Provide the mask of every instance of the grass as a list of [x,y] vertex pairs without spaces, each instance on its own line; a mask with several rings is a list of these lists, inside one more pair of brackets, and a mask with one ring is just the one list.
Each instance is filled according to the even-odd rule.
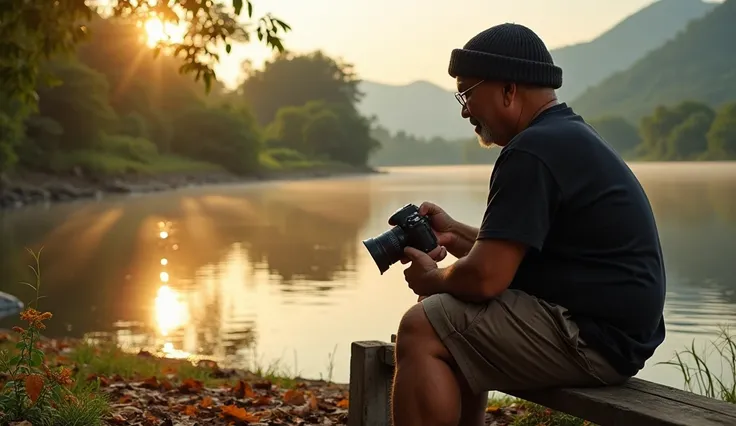
[[512,419],[507,425],[514,426],[595,426],[591,422],[563,413],[548,409],[548,408],[519,398],[508,396],[497,396],[490,399],[487,411],[492,413],[501,412],[512,410]]
[[[676,352],[673,360],[659,363],[676,367],[682,375],[684,381],[685,389],[691,392],[732,403],[736,403],[736,337],[730,332],[729,328],[724,326],[720,330],[716,338],[712,341],[707,343],[703,349],[699,351],[696,349],[694,341],[691,345],[682,351]],[[721,371],[714,371],[706,362],[714,356],[718,356]]]
[[72,151],[64,153],[56,153],[49,162],[51,171],[57,173],[68,173],[79,167],[86,173],[96,176],[109,176],[129,174],[137,174],[150,175],[183,172],[220,172],[224,170],[221,166],[206,162],[194,160],[178,156],[170,155],[155,154],[142,161],[126,157],[110,152],[82,151]]

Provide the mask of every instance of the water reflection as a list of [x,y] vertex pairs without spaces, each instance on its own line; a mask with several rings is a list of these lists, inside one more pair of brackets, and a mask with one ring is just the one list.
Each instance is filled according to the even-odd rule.
[[[46,308],[54,311],[54,321],[49,324],[48,334],[84,336],[95,342],[110,341],[132,351],[142,348],[175,356],[201,355],[237,363],[245,362],[257,339],[255,305],[269,302],[272,288],[286,296],[283,303],[324,304],[332,291],[354,285],[357,249],[354,242],[370,211],[370,195],[345,182],[328,183],[319,190],[298,184],[273,184],[266,187],[198,189],[162,195],[104,200],[96,203],[62,205],[3,214],[0,268],[3,289],[27,299],[31,295],[17,283],[25,278],[24,247],[45,247],[42,262]],[[14,319],[5,319],[3,326],[10,326]]]
[[[335,380],[347,381],[350,342],[357,339],[386,339],[394,332],[401,314],[416,299],[404,283],[401,265],[381,277],[359,241],[387,230],[389,214],[408,202],[435,201],[460,220],[477,224],[484,210],[491,167],[394,168],[390,174],[313,182],[288,182],[192,189],[169,193],[27,209],[0,215],[0,289],[29,301],[30,292],[17,282],[28,278],[26,247],[34,249],[44,246],[42,263],[44,306],[55,313],[47,331],[52,335],[71,335],[111,341],[131,350],[146,348],[178,357],[199,356],[241,364],[253,363],[254,352],[263,352],[266,361],[280,356],[280,351],[297,351],[299,367],[304,374],[318,377],[324,370],[327,357],[337,344]],[[652,362],[670,359],[673,351],[691,343],[691,339],[712,336],[720,324],[736,320],[736,269],[733,262],[736,240],[736,165],[711,163],[707,164],[634,164],[633,169],[642,181],[654,207],[664,247],[668,281],[667,306],[668,338]],[[658,381],[668,383],[669,377],[647,370]],[[16,322],[6,318],[0,325],[8,328]]]

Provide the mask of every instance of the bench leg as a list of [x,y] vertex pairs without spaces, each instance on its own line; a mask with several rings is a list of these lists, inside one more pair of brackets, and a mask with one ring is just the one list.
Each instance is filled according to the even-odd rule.
[[349,388],[349,399],[348,426],[391,426],[390,400],[393,376],[392,362],[386,363],[385,356],[393,356],[393,351],[385,351],[389,343],[377,341],[359,341],[351,344],[351,352]]

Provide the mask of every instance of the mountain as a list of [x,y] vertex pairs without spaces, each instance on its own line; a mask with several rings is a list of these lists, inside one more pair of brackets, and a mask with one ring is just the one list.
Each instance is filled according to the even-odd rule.
[[627,69],[646,54],[659,47],[685,29],[688,23],[704,16],[719,4],[704,2],[700,0],[658,0],[624,19],[612,28],[591,41],[551,50],[555,63],[563,69],[563,86],[557,91],[560,98],[569,101],[579,96],[588,88],[594,86],[613,74]]
[[420,81],[405,85],[391,85],[367,81],[361,81],[359,88],[365,95],[358,107],[361,112],[367,115],[375,115],[378,119],[379,124],[393,133],[402,130],[413,135],[426,138],[441,137],[447,139],[451,139],[464,137],[475,138],[473,128],[468,121],[460,116],[461,107],[455,98],[453,93],[434,84],[424,81]]
[[685,31],[637,62],[628,70],[616,73],[571,102],[575,109],[590,118],[606,115],[617,115],[636,121],[642,116],[651,113],[658,105],[673,104],[686,100],[701,101],[715,108],[725,102],[736,100],[736,57],[733,53],[736,39],[736,0],[726,0],[702,18],[691,23]]
[[[659,0],[628,17],[592,41],[552,50],[553,57],[563,69],[563,86],[558,92],[561,100],[570,101],[587,88],[596,84],[615,73],[626,69],[649,52],[657,48],[686,28],[688,22],[703,16],[717,5],[699,0]],[[362,113],[376,116],[379,123],[393,133],[403,129],[407,133],[426,138],[438,137],[449,138],[474,138],[473,129],[460,115],[460,107],[451,92],[426,81],[420,81],[405,85],[391,85],[367,81],[363,81],[359,88],[366,94],[358,107]]]

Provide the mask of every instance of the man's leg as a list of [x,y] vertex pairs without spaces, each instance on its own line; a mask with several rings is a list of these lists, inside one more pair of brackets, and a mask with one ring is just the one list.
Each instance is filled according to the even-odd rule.
[[460,421],[461,399],[461,388],[451,365],[452,357],[429,322],[421,304],[416,304],[406,312],[399,325],[395,349],[396,365],[392,396],[392,409],[393,425],[398,426],[420,425],[425,426],[443,425],[454,426]]
[[[402,320],[397,334],[396,353],[396,377],[392,410],[396,426],[420,424],[429,425],[459,425],[462,407],[475,407],[465,410],[462,417],[477,420],[483,417],[480,396],[489,390],[531,389],[550,386],[597,385],[625,381],[597,354],[584,346],[578,335],[577,326],[569,320],[564,308],[548,304],[520,291],[508,290],[489,302],[481,304],[465,303],[445,294],[431,296],[409,310]],[[465,401],[461,402],[461,394],[465,395]],[[467,388],[461,391],[465,380]]]

